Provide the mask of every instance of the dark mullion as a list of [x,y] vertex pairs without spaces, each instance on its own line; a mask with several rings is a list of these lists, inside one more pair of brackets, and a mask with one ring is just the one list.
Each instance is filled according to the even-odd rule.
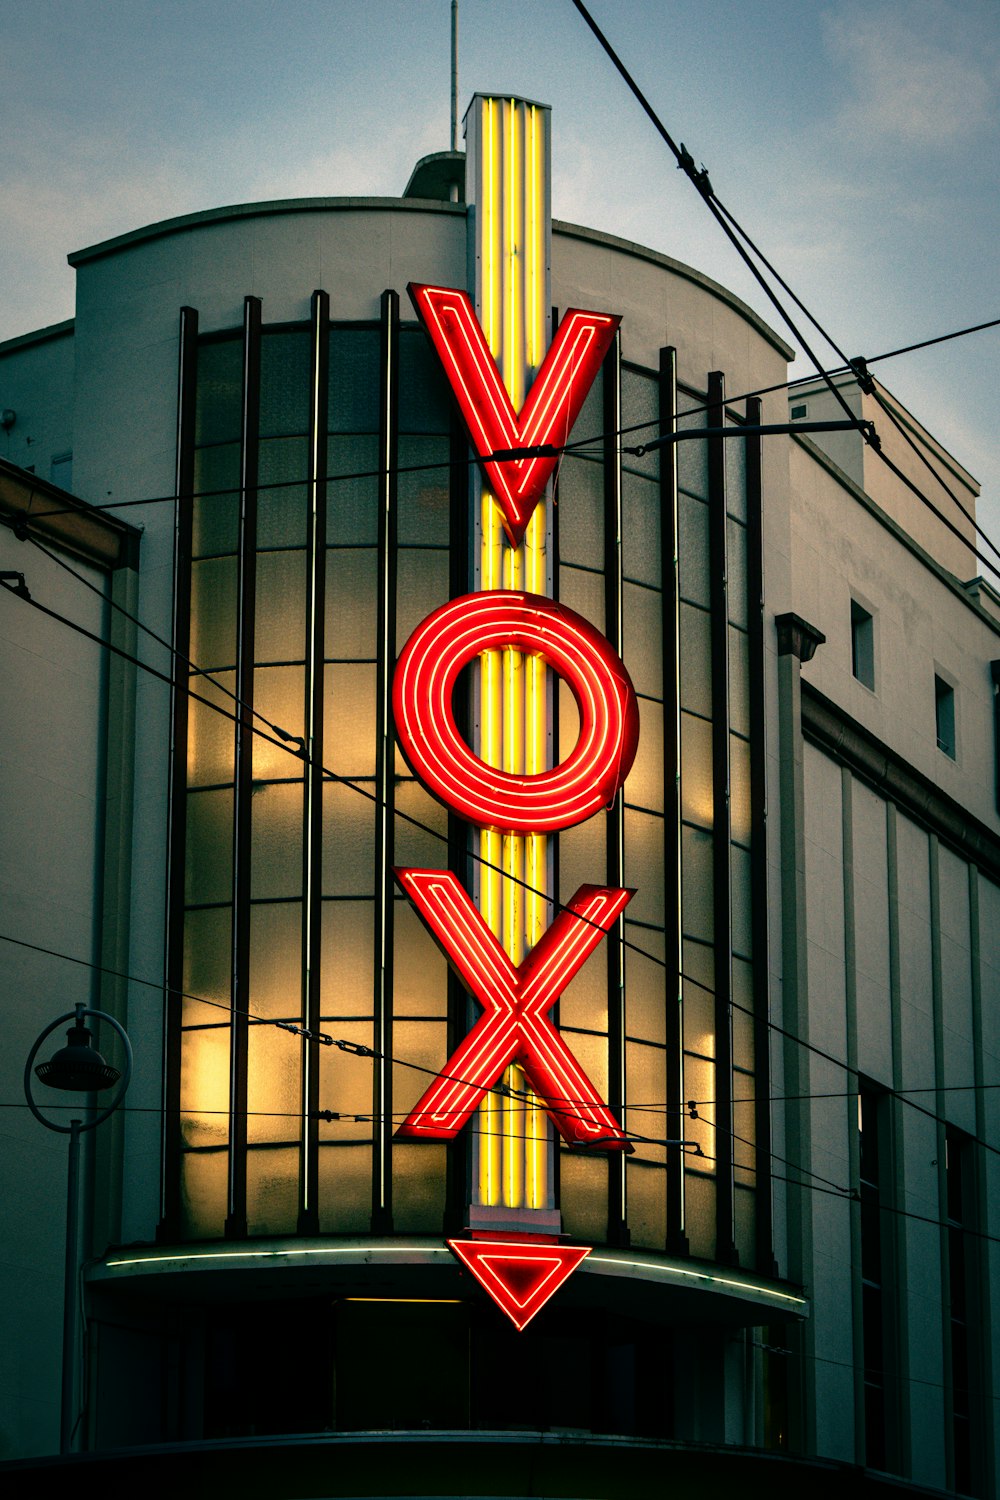
[[[307,625],[304,720],[305,724],[302,971],[305,1026],[312,1033],[320,1028],[321,998],[322,907],[321,856],[324,782],[322,768],[324,704],[326,491],[329,364],[329,296],[325,291],[314,291],[311,304],[311,375],[308,477],[309,511],[307,545]],[[316,1042],[302,1040],[303,1141],[300,1176],[299,1233],[314,1234],[319,1232],[318,1174],[319,1146],[319,1057]]]
[[[664,879],[666,1087],[666,1138],[679,1143],[667,1147],[666,1249],[673,1254],[687,1254],[690,1248],[684,1230],[684,1153],[680,1144],[684,1132],[683,1085],[683,971],[681,840],[680,598],[677,445],[672,445],[660,451],[663,702]],[[677,430],[677,352],[672,346],[660,350],[659,398],[661,435]]]
[[396,521],[398,446],[398,382],[399,298],[389,289],[381,297],[378,564],[378,627],[376,784],[378,795],[376,806],[374,891],[375,897],[374,1011],[375,1017],[373,1097],[374,1128],[372,1230],[378,1234],[392,1231],[392,1020],[394,915],[393,862],[395,795],[395,759],[391,704],[391,685],[396,653]]
[[231,987],[233,1010],[230,1073],[230,1104],[229,1209],[226,1225],[227,1237],[242,1238],[247,1234],[246,1174],[249,977],[250,958],[253,711],[255,640],[256,561],[261,341],[261,299],[249,296],[244,300],[242,401],[240,467],[240,505],[238,555],[237,690],[239,701],[235,751],[235,801],[233,851],[233,927]]
[[[772,1236],[770,1075],[767,846],[764,605],[762,489],[762,442],[759,435],[746,438],[747,576],[748,678],[750,733],[751,896],[752,970],[754,1020],[755,1174],[755,1249],[757,1269],[765,1275],[777,1275]],[[747,425],[760,426],[762,418],[762,402],[757,398],[748,398],[746,406]]]
[[[469,462],[468,437],[457,406],[451,408],[449,485],[450,513],[449,593],[452,599],[460,597],[469,591],[472,568],[470,530],[471,497],[476,491]],[[445,1231],[453,1234],[466,1227],[469,1221],[472,1163],[470,1145],[477,1138],[473,1132],[463,1130],[447,1147]],[[469,995],[449,963],[447,975],[447,1054],[451,1057],[468,1031]],[[449,807],[448,814],[448,866],[469,889],[469,825]],[[457,723],[460,733],[471,743],[469,697],[467,693],[455,697]]]
[[[713,874],[715,995],[716,1234],[716,1259],[734,1265],[738,1259],[734,1241],[733,1214],[733,1150],[731,992],[731,853],[729,707],[729,636],[727,574],[727,506],[724,438],[708,438],[709,548],[711,623],[712,747],[713,777]],[[725,421],[725,390],[722,372],[709,373],[707,426],[722,427]]]
[[[622,521],[622,486],[620,444],[617,435],[621,427],[621,334],[617,334],[603,365],[603,426],[605,434],[604,471],[605,636],[619,656],[623,656],[622,575],[621,537]],[[626,1075],[624,995],[625,975],[624,914],[620,916],[607,936],[609,1106],[621,1124],[625,1121]],[[620,1151],[608,1155],[608,1243],[628,1245],[625,1154]],[[624,857],[623,850],[624,823],[623,794],[619,791],[606,817],[607,885],[622,885]]]
[[181,1147],[180,1090],[183,974],[187,765],[191,591],[198,331],[198,312],[187,306],[180,308],[175,482],[173,640],[175,651],[171,704],[172,717],[168,836],[166,995],[163,1084],[161,1214],[158,1237],[173,1241],[179,1232]]
[[[558,602],[560,595],[560,534],[559,469],[558,465],[552,483],[551,522],[552,572],[552,598]],[[552,1202],[558,1210],[561,1202],[561,1164],[562,1150],[558,1133],[556,1132],[552,1148]],[[560,698],[558,682],[552,684],[550,701],[553,762],[558,761],[560,740],[559,702]],[[561,899],[560,870],[560,839],[550,840],[551,858],[551,893],[557,901]],[[551,308],[551,340],[555,340],[561,315],[557,306]],[[552,1022],[559,1027],[559,999],[552,1010]],[[552,907],[550,914],[559,908]]]

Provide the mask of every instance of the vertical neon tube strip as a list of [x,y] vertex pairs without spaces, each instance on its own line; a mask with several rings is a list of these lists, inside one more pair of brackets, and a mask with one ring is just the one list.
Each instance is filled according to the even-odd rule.
[[[547,208],[544,186],[548,179],[546,152],[548,137],[542,112],[532,105],[526,106],[526,166],[524,182],[526,268],[525,303],[526,365],[536,372],[544,356],[549,315],[546,245]],[[546,664],[539,655],[529,655],[525,663],[525,770],[532,775],[547,768],[549,760],[549,685]],[[549,909],[542,893],[550,889],[547,840],[543,834],[528,834],[524,839],[525,919],[525,942],[530,950],[548,926]],[[550,1125],[544,1112],[533,1096],[526,1111],[526,1165],[525,1202],[530,1209],[548,1207],[550,1190]],[[547,499],[534,510],[524,538],[525,586],[530,593],[551,594],[547,540],[550,519]]]
[[[477,301],[487,343],[498,364],[502,359],[502,325],[498,292],[500,261],[498,242],[501,225],[499,184],[502,137],[502,112],[497,100],[483,100],[480,138],[482,143],[479,262],[483,284]],[[484,652],[480,664],[480,754],[489,766],[502,766],[502,652]],[[503,1116],[499,1095],[489,1092],[480,1113],[479,1166],[479,1194],[481,1203],[494,1206],[501,1202],[503,1170],[502,1152]],[[480,908],[490,929],[498,938],[502,938],[502,839],[497,829],[483,829],[480,834]],[[503,559],[504,537],[499,508],[485,483],[481,485],[480,589],[489,591],[503,587]]]
[[[469,179],[466,195],[472,209],[475,298],[486,339],[516,409],[520,409],[546,351],[549,314],[548,110],[519,100],[475,97],[467,120]],[[543,659],[507,650],[484,653],[480,660],[479,752],[487,762],[515,772],[543,770],[549,765],[550,737],[547,670]],[[545,836],[504,834],[485,829],[480,836],[479,905],[486,921],[516,964],[548,926],[548,851]],[[492,1094],[479,1110],[478,1202],[493,1206],[546,1207],[550,1193],[548,1120],[534,1100],[501,1100]],[[485,484],[479,479],[477,581],[479,589],[511,588],[551,594],[547,541],[548,506],[538,505],[521,547],[512,549],[503,530],[499,509]],[[527,1087],[520,1069],[512,1066],[504,1080],[518,1091]],[[525,883],[542,893],[532,896]]]
[[[504,336],[501,372],[515,408],[520,410],[525,396],[524,330],[519,293],[523,264],[522,205],[519,200],[521,131],[518,106],[513,99],[503,102],[502,243],[501,253]],[[503,652],[503,769],[519,775],[525,771],[525,658],[522,652],[507,647]],[[519,965],[524,956],[524,835],[505,833],[503,841],[503,946],[514,963]],[[504,1173],[502,1201],[508,1206],[524,1207],[525,1169],[524,1109],[505,1099],[504,1124]],[[504,587],[515,590],[524,589],[524,545],[514,548],[504,543]],[[521,1093],[527,1086],[522,1070],[513,1064],[505,1074],[505,1083]]]

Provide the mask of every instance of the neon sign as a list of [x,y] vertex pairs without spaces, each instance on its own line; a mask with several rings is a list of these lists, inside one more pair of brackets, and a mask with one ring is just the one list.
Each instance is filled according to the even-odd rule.
[[583,885],[518,968],[514,966],[453,873],[400,868],[395,877],[464,984],[483,1007],[484,1014],[450,1058],[443,1074],[437,1077],[397,1131],[397,1136],[414,1139],[452,1140],[510,1063],[517,1061],[560,1132],[569,1144],[588,1145],[598,1142],[605,1149],[633,1150],[619,1126],[548,1017],[549,1010],[631,899],[632,891]]
[[555,468],[557,453],[502,460],[489,459],[497,450],[552,446],[566,441],[620,322],[620,317],[573,309],[566,312],[519,414],[515,410],[467,293],[461,290],[409,283],[409,295],[439,357],[485,473],[502,510],[504,527],[513,546],[520,544],[529,519]]
[[590,1247],[523,1240],[481,1238],[472,1240],[449,1239],[448,1245],[515,1325],[521,1332],[576,1268],[591,1252]]
[[[429,615],[414,631],[399,657],[392,687],[397,740],[414,772],[430,792],[472,824],[512,833],[545,834],[579,824],[613,801],[631,768],[638,746],[639,722],[636,694],[624,664],[604,637],[580,615],[543,595],[496,589],[460,596]],[[565,1141],[631,1152],[627,1138],[547,1015],[562,992],[617,920],[634,891],[583,885],[517,967],[452,872],[400,868],[394,873],[425,925],[484,1012],[398,1130],[398,1138],[452,1140],[511,1063],[518,1064]],[[465,292],[410,284],[410,293],[432,339],[481,459],[503,441],[542,442],[562,423],[568,432],[621,319],[579,312],[568,315],[545,360],[518,419]],[[580,721],[577,743],[567,759],[550,770],[520,773],[501,770],[475,755],[458,731],[453,710],[453,693],[463,667],[497,648],[541,658],[564,678],[576,699]],[[504,526],[516,546],[555,463],[526,458],[484,463],[504,508]]]
[[[392,691],[398,741],[417,777],[439,798],[475,825],[521,832],[551,832],[577,824],[611,803],[631,768],[638,744],[639,720],[636,695],[625,667],[608,643],[582,616],[546,597],[511,591],[493,591],[460,597],[432,613],[416,629],[399,657]],[[540,655],[568,682],[580,713],[580,734],[572,755],[551,771],[517,775],[488,765],[470,750],[455,725],[451,697],[461,669],[482,652],[500,646]]]

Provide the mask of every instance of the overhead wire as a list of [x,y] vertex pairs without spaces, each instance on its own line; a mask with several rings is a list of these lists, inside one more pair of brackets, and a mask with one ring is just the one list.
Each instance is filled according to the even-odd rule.
[[[210,490],[196,490],[179,497],[177,491],[161,494],[86,505],[87,510],[102,513],[120,509],[159,504],[174,504],[181,498],[200,500],[220,498],[237,493],[231,485]],[[1000,326],[999,317],[864,358],[863,363],[867,366],[985,330]],[[661,426],[660,418],[653,418],[569,441],[557,448],[561,455],[573,455],[586,447]],[[725,405],[729,411],[742,401],[784,391],[794,391],[798,386],[814,383],[818,375],[809,375],[726,396]],[[421,464],[395,464],[393,473],[440,472],[454,467],[454,460],[450,458]],[[376,468],[323,476],[321,482],[327,485],[381,477],[384,470]],[[257,492],[287,489],[304,488],[308,482],[305,478],[259,482],[254,487]],[[79,506],[62,508],[54,507],[17,518],[21,521],[79,514]],[[821,376],[833,378],[846,374],[856,376],[857,359],[819,372]],[[684,408],[676,414],[679,420],[706,413],[712,409],[707,403]],[[464,462],[471,466],[479,462],[478,456],[470,455]]]
[[[76,631],[153,675],[171,687],[175,686],[174,679],[120,647],[35,600],[29,597],[26,601],[46,615]],[[766,1021],[768,1029],[784,1036],[834,1065],[860,1077],[858,1069],[793,1033],[768,1017]],[[297,737],[292,736],[278,726],[271,726],[280,738],[276,738],[251,724],[252,732],[303,760],[307,759],[304,743]],[[351,787],[372,802],[379,802],[378,796],[350,778],[343,777],[320,764],[319,768],[323,778]],[[410,815],[394,809],[397,816],[441,842],[447,842],[447,836]],[[940,1124],[948,1124],[944,1118],[889,1088],[884,1091],[892,1097],[899,1097],[903,1103]],[[665,969],[666,961],[628,939],[623,944],[627,949]],[[235,724],[242,721],[222,707],[196,694],[189,688],[192,697],[218,712]],[[517,884],[535,893],[560,910],[566,907],[554,897],[534,888],[525,880],[517,880]],[[682,971],[678,977],[707,993],[712,993],[710,988]],[[993,1154],[1000,1155],[1000,1149],[976,1136],[968,1138]],[[116,601],[109,601],[131,620],[145,630],[150,629]],[[488,867],[495,868],[483,856],[470,849],[468,857]],[[731,999],[732,1008],[754,1018],[754,1011]],[[60,564],[89,588],[94,587],[65,562]],[[247,1017],[258,1023],[282,1025],[247,1013]],[[181,656],[153,632],[149,632],[173,655]],[[299,1034],[307,1038],[314,1035],[304,1028],[298,1028]],[[228,693],[245,712],[245,707],[235,694]],[[580,1104],[587,1102],[582,1100],[564,1100],[558,1102]],[[33,539],[40,550],[51,556],[42,545]],[[324,1038],[317,1034],[315,1038],[329,1044]],[[193,664],[187,663],[192,670],[200,672]],[[5,585],[7,592],[16,592]],[[589,919],[578,914],[583,922]]]
[[[833,337],[806,306],[713,189],[706,167],[696,170],[693,159],[682,143],[678,146],[603,31],[599,27],[582,0],[571,0],[657,131],[675,157],[677,167],[686,173],[731,244],[793,335],[844,412],[861,428],[850,406],[754,260],[755,256],[849,369],[855,370],[863,390],[868,386],[877,403],[979,535],[1000,558],[1000,551],[906,432],[895,413],[876,395],[863,358],[850,360]],[[884,451],[874,432],[862,432],[865,441],[898,479],[967,547],[970,540],[954,525]],[[982,561],[1000,579],[1000,570],[983,557]]]

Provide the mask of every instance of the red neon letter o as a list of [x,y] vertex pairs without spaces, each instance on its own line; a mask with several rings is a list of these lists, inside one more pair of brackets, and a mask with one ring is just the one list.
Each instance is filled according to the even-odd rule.
[[[409,764],[428,790],[474,824],[519,832],[552,832],[583,821],[611,802],[631,768],[638,744],[639,722],[635,693],[624,664],[599,632],[574,611],[546,597],[510,590],[474,593],[454,600],[429,615],[413,633],[400,656],[395,673],[393,699],[397,736]],[[579,708],[580,733],[572,754],[553,769],[533,775],[506,772],[489,766],[471,751],[457,730],[451,705],[454,686],[461,669],[481,652],[505,646],[543,657],[569,685]]]

